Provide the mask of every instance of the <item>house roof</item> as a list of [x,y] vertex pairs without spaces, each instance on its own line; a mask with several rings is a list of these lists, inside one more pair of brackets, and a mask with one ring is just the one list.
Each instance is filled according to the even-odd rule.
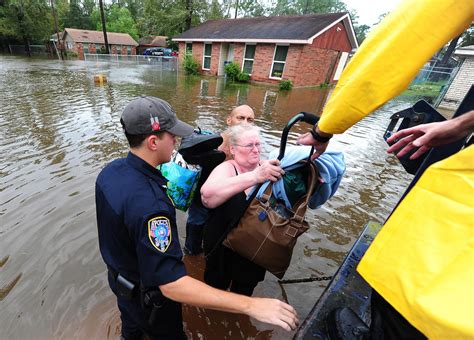
[[139,40],[139,45],[144,46],[142,45],[150,46],[163,47],[167,46],[167,36],[147,36],[140,39]]
[[256,42],[306,44],[312,43],[313,39],[342,20],[354,49],[358,47],[357,42],[350,18],[347,13],[321,13],[298,16],[280,16],[213,20],[209,20],[202,24],[184,32],[172,40],[175,41],[195,41],[236,42]]
[[[63,40],[68,33],[74,42],[93,43],[104,44],[104,37],[102,31],[96,31],[79,29],[69,28],[65,28],[63,35]],[[123,33],[107,32],[108,43],[112,45],[125,45],[138,46],[138,43],[127,33]]]
[[470,46],[466,46],[456,49],[454,53],[455,55],[464,56],[474,56],[474,45],[468,45]]

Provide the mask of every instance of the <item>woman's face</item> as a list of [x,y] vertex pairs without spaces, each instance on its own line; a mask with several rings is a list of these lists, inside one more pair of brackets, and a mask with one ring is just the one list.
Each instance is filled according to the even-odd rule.
[[232,146],[234,156],[234,160],[240,165],[246,168],[254,168],[258,165],[260,161],[260,157],[261,145],[260,138],[258,133],[254,131],[246,131],[239,137],[237,141],[237,145]]

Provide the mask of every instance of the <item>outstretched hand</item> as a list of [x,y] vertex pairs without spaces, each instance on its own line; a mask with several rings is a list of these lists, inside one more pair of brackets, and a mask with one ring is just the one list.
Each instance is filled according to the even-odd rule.
[[412,159],[416,159],[434,147],[450,143],[455,141],[463,137],[458,129],[458,125],[456,123],[456,119],[420,125],[414,127],[401,130],[392,135],[387,141],[389,143],[396,142],[386,150],[389,153],[396,153],[397,157],[401,157],[405,155],[415,148],[419,148],[408,158]]
[[314,152],[312,156],[311,155],[311,160],[313,160],[317,158],[322,154],[324,153],[330,141],[326,142],[322,142],[316,141],[309,132],[299,136],[297,140],[297,143],[301,145],[309,145],[314,146]]
[[300,324],[295,309],[290,305],[276,299],[252,297],[252,301],[247,314],[252,317],[260,321],[278,326],[288,331],[294,330]]
[[261,161],[260,165],[253,170],[256,177],[257,183],[262,183],[268,180],[274,182],[280,179],[282,175],[286,172],[281,168],[279,160],[273,159],[275,160],[269,160]]

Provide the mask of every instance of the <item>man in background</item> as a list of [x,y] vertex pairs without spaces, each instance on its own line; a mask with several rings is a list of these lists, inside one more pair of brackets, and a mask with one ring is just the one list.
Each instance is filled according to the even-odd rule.
[[[188,217],[186,225],[186,239],[184,247],[184,252],[188,255],[197,255],[203,253],[202,241],[203,243],[203,231],[208,215],[208,209],[203,206],[202,204],[200,195],[195,195],[194,199],[188,211]],[[247,105],[241,105],[234,108],[226,118],[226,124],[229,127],[239,124],[253,124],[255,119],[255,114],[253,109]],[[225,160],[233,159],[230,153],[229,134],[227,130],[221,134],[223,141],[218,150],[224,152],[226,156]]]

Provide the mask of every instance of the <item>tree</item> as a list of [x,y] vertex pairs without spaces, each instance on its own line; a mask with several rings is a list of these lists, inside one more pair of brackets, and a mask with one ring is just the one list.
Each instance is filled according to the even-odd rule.
[[459,47],[474,45],[474,24],[472,24],[461,36],[460,40],[460,44]]
[[68,28],[73,28],[95,30],[96,26],[91,18],[92,13],[96,8],[94,0],[69,0],[58,1],[59,22],[59,26],[61,29]]
[[212,0],[206,12],[204,17],[205,21],[210,20],[217,20],[226,18],[225,12],[225,7],[220,4],[218,0]]
[[327,13],[344,12],[348,12],[347,5],[343,1],[339,0],[276,0],[271,11],[271,15],[300,15],[314,13]]
[[365,39],[367,34],[371,27],[367,25],[363,24],[361,25],[354,25],[354,29],[358,43],[359,43],[359,46]]
[[265,15],[266,11],[265,7],[259,2],[261,1],[253,0],[239,0],[238,11],[239,16],[246,17],[256,17]]
[[42,43],[50,37],[53,32],[53,20],[50,7],[45,0],[5,0],[0,8],[0,35],[7,36],[23,42],[25,46],[25,50],[28,56],[31,56],[31,50],[30,45],[33,43]]
[[[139,37],[137,26],[130,12],[127,8],[121,7],[117,4],[112,4],[105,9],[106,19],[106,31],[111,32],[128,33],[137,41]],[[96,30],[102,31],[102,24],[101,20],[96,20],[101,17],[96,8],[94,11],[93,17],[96,24]]]

